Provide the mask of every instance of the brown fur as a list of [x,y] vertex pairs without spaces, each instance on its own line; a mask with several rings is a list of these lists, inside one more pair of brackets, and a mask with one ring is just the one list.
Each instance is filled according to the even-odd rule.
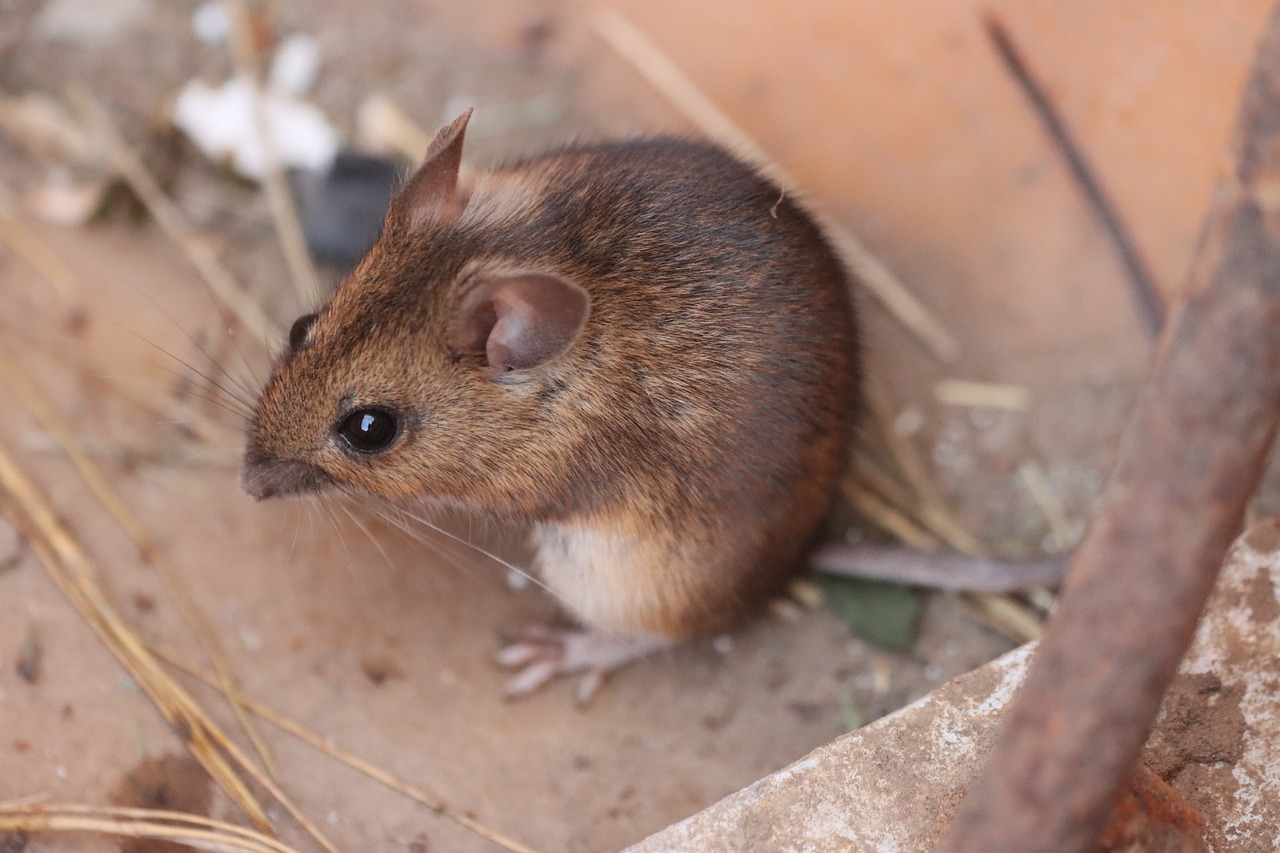
[[[338,484],[394,498],[424,497],[534,524],[544,576],[580,619],[597,628],[678,638],[725,629],[780,584],[810,541],[828,505],[844,463],[857,405],[858,357],[845,272],[808,216],[774,186],[716,147],[673,138],[572,147],[486,173],[435,212],[424,182],[416,177],[393,206],[383,237],[322,310],[298,348],[283,355],[262,395],[246,449],[245,487],[259,497]],[[538,367],[493,376],[480,353],[459,348],[450,333],[469,281],[504,270],[547,273],[576,284],[590,295],[590,316],[566,353]],[[333,429],[347,411],[375,404],[405,413],[406,428],[394,447],[379,455],[359,455],[345,448]]]

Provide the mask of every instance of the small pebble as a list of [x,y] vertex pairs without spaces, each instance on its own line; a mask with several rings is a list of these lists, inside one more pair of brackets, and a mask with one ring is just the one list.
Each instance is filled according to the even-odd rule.
[[28,684],[34,684],[39,681],[41,674],[44,648],[37,634],[33,629],[28,631],[20,646],[15,666],[18,675]]

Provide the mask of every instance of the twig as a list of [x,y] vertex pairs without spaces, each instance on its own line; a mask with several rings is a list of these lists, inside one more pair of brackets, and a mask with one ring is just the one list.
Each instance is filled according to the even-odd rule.
[[263,153],[264,173],[263,185],[275,225],[275,230],[291,275],[291,280],[303,307],[314,305],[320,299],[321,289],[290,190],[280,162],[275,142],[262,99],[260,63],[255,48],[248,11],[243,0],[223,0],[223,7],[232,24],[231,31],[232,56],[237,74],[247,80],[251,88],[254,126]]
[[[241,694],[238,699],[249,711],[318,750],[400,794],[423,805],[432,811],[512,853],[535,853],[532,849],[482,824],[472,817],[451,808],[439,798],[398,779],[386,771],[357,756],[334,745],[318,734],[259,701]],[[155,655],[173,666],[213,687],[218,687],[214,675],[167,649],[152,645],[151,649]]]
[[247,294],[221,262],[207,240],[197,234],[178,207],[166,196],[159,183],[138,156],[127,144],[102,105],[85,90],[78,89],[71,91],[71,97],[96,137],[103,142],[112,163],[163,231],[181,247],[204,280],[215,298],[261,343],[280,338],[278,327],[266,314],[260,305]]
[[[1046,558],[1040,561],[1005,562],[985,556],[981,543],[958,523],[939,495],[914,450],[895,428],[887,399],[875,382],[868,382],[866,399],[889,460],[907,481],[912,495],[907,499],[880,470],[879,463],[866,451],[856,452],[854,477],[842,483],[842,490],[851,507],[898,540],[923,552],[914,561],[902,550],[893,555],[892,548],[860,564],[849,561],[847,553],[835,559],[839,550],[818,549],[810,563],[815,569],[844,575],[877,577],[895,582],[966,591],[957,599],[975,620],[1019,643],[1040,637],[1045,619],[1018,599],[1005,593],[978,590],[1026,588],[1028,581],[1050,583],[1060,580],[1063,558]],[[958,554],[936,553],[941,544]]]
[[1072,561],[1063,595],[985,773],[973,784],[942,850],[948,853],[1077,853],[1093,847],[1187,647],[1232,537],[1238,532],[1246,504],[1257,486],[1280,416],[1280,209],[1274,189],[1280,178],[1280,7],[1276,7],[1267,24],[1240,109],[1233,160],[1219,186],[1191,272],[1185,302],[1164,332],[1157,363],[1125,433],[1115,469],[1096,520]]
[[1152,277],[1133,240],[1093,169],[1043,89],[1036,80],[1005,28],[994,16],[985,15],[983,22],[992,43],[1005,66],[1029,102],[1090,208],[1102,227],[1125,272],[1145,326],[1152,337],[1158,336],[1164,321],[1164,307]]
[[[699,88],[635,26],[615,11],[601,8],[595,22],[595,30],[618,54],[624,58],[688,120],[710,138],[753,163],[791,196],[801,196],[797,182]],[[932,353],[944,362],[954,361],[960,353],[959,344],[871,251],[849,231],[827,214],[808,203],[807,208],[866,290],[882,303],[892,316]]]

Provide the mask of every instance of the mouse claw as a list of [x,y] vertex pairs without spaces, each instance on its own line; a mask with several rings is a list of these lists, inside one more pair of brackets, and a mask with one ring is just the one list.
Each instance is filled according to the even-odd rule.
[[524,641],[510,645],[501,650],[497,656],[496,661],[501,667],[509,669],[523,668],[543,657],[546,652],[545,645]]
[[503,697],[508,700],[520,699],[535,692],[551,680],[557,675],[556,664],[550,661],[538,661],[524,665],[519,673],[508,681],[503,690]]
[[581,706],[588,704],[597,692],[607,674],[635,660],[642,658],[667,645],[667,641],[651,636],[616,635],[595,631],[540,629],[523,632],[524,639],[505,648],[498,654],[497,661],[502,667],[521,670],[505,685],[504,698],[519,699],[531,694],[558,676],[582,675],[575,689],[575,702]]
[[575,704],[579,707],[586,707],[594,697],[603,682],[605,673],[599,669],[589,671],[580,678],[575,693]]

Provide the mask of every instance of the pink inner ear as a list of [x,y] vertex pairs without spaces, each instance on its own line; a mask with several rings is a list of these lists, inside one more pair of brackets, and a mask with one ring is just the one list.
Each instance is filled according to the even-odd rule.
[[540,273],[516,273],[487,276],[473,287],[464,302],[464,309],[456,327],[455,341],[464,349],[475,351],[483,348],[491,371],[495,374],[538,367],[558,357],[568,350],[582,331],[590,310],[589,296],[581,287],[555,275]]

